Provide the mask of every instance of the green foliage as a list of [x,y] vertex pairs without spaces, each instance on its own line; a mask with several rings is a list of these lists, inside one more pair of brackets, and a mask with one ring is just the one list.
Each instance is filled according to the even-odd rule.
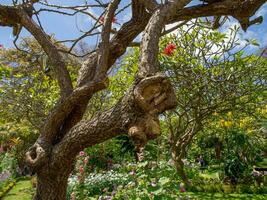
[[5,153],[1,155],[0,170],[0,172],[4,171],[8,171],[10,173],[15,175],[16,174],[17,162],[16,157],[15,159],[12,155],[12,153]]
[[[0,124],[0,145],[5,147],[16,159],[20,167],[24,164],[25,151],[34,143],[45,119],[52,107],[56,104],[56,100],[59,96],[59,89],[54,78],[52,66],[42,50],[42,49],[34,39],[30,38],[24,38],[18,46],[25,51],[18,50],[14,48],[0,50]],[[77,71],[77,62],[69,57],[66,58],[68,65],[68,69],[70,69],[72,80],[76,79],[75,75]],[[30,53],[25,53],[26,50]]]
[[263,186],[255,187],[254,185],[244,184],[239,184],[235,186],[222,183],[218,178],[206,179],[198,175],[198,170],[192,168],[192,185],[190,188],[186,188],[186,195],[179,191],[181,183],[179,176],[175,173],[175,169],[167,164],[166,162],[160,162],[146,161],[136,164],[128,163],[120,166],[113,170],[96,173],[92,173],[85,179],[85,183],[79,185],[77,178],[74,176],[69,179],[70,181],[68,192],[69,196],[68,197],[74,196],[78,199],[108,199],[110,198],[119,200],[128,198],[129,199],[176,199],[179,197],[190,196],[192,197],[200,193],[211,195],[220,195],[217,193],[224,193],[225,196],[230,193],[251,194],[267,194],[267,189]]
[[229,177],[232,183],[236,183],[238,179],[242,177],[243,174],[247,167],[247,165],[243,162],[242,161],[238,156],[236,156],[230,155],[232,156],[228,156],[228,157],[225,161],[224,165],[226,166],[224,167],[226,176]]
[[[148,161],[137,164],[133,164],[129,163],[121,166],[113,170],[107,172],[95,174],[93,173],[88,176],[85,181],[85,184],[79,185],[75,179],[71,178],[70,183],[69,193],[70,195],[73,191],[77,197],[81,195],[97,198],[102,195],[103,196],[113,196],[114,199],[120,199],[126,196],[131,199],[135,199],[138,197],[148,197],[152,194],[160,197],[168,191],[168,192],[173,190],[177,192],[179,188],[179,180],[178,176],[174,172],[176,171],[165,162],[156,163],[152,161],[146,162]],[[172,196],[176,193],[173,193]]]

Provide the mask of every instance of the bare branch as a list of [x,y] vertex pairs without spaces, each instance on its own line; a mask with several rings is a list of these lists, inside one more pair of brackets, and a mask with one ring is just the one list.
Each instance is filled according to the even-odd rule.
[[113,0],[108,7],[107,10],[104,20],[103,29],[102,28],[101,38],[102,40],[99,46],[98,53],[98,63],[96,76],[101,80],[104,75],[105,77],[108,69],[107,65],[108,63],[109,51],[110,37],[112,22],[114,15],[119,3],[120,3],[120,0]]

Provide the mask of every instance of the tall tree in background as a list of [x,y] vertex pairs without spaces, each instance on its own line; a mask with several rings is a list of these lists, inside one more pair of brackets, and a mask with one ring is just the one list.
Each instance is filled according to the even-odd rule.
[[[156,137],[160,134],[158,115],[166,110],[173,108],[177,103],[174,92],[171,85],[164,75],[159,72],[158,51],[159,53],[158,43],[165,25],[176,22],[182,22],[201,17],[216,16],[232,16],[238,20],[244,30],[259,20],[249,20],[266,0],[234,0],[208,1],[195,6],[187,6],[192,0],[173,0],[160,4],[153,0],[135,0],[129,1],[132,12],[130,21],[123,23],[118,30],[112,29],[112,22],[114,22],[114,15],[119,12],[118,7],[120,0],[112,0],[105,3],[98,1],[93,5],[87,2],[86,4],[68,7],[48,4],[49,1],[29,0],[20,1],[14,0],[12,5],[0,5],[0,25],[13,27],[13,34],[18,37],[22,27],[34,36],[50,60],[54,76],[57,80],[60,90],[60,96],[57,103],[46,118],[42,126],[39,138],[26,154],[26,160],[37,174],[38,182],[35,199],[42,200],[66,200],[67,179],[73,168],[73,163],[78,152],[87,147],[92,146],[126,132],[133,138],[141,160],[142,150],[147,141]],[[125,95],[113,108],[88,121],[81,121],[90,100],[94,94],[108,86],[107,72],[118,58],[125,53],[127,47],[131,46],[133,41],[143,31],[143,35],[140,50],[140,56],[139,69],[134,82]],[[67,50],[57,45],[54,39],[45,32],[40,23],[38,14],[45,11],[55,12],[67,15],[74,15],[82,12],[96,21],[93,27],[76,40],[69,40],[74,44]],[[76,83],[72,83],[63,53],[74,54],[73,48],[81,38],[98,34],[93,31],[101,26],[101,40],[96,51],[92,52],[81,65]],[[98,17],[89,12],[91,7],[104,8],[104,13]]]

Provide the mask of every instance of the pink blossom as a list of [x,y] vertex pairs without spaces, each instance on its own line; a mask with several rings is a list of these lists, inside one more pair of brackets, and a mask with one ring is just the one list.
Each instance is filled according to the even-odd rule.
[[104,17],[102,15],[99,20],[101,24],[102,23],[103,25],[104,21]]
[[84,172],[84,167],[82,166],[79,167],[79,171],[82,175]]
[[135,171],[133,170],[128,174],[133,175],[135,175]]
[[0,49],[4,47],[1,43],[0,45]]
[[112,23],[116,23],[117,21],[117,20],[114,16],[112,19]]
[[79,155],[82,156],[86,155],[85,154],[85,152],[84,151],[80,151]]

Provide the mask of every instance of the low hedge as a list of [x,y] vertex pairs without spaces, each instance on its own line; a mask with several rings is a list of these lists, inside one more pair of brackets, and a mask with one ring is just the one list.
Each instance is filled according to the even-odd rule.
[[7,183],[1,190],[0,193],[0,199],[4,196],[5,196],[8,191],[12,188],[13,188],[16,183],[16,181],[14,180],[12,180],[8,182]]
[[216,184],[208,184],[198,185],[194,185],[189,188],[189,191],[196,192],[216,193],[223,193],[227,194],[231,193],[248,194],[267,194],[267,189],[264,185],[260,186],[248,185],[242,184],[234,186],[230,185],[222,184],[218,183]]

